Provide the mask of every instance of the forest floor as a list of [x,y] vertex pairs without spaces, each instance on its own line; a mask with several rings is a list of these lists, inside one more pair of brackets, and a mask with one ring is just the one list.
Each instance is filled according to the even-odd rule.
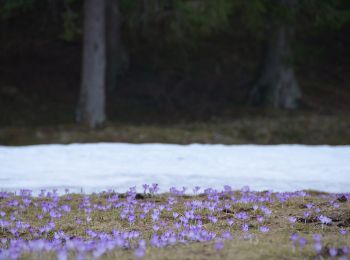
[[[42,21],[35,16],[30,19],[25,17],[0,25],[4,32],[0,36],[0,145],[22,145],[48,143],[102,142],[119,142],[142,143],[156,142],[185,144],[189,143],[258,144],[298,143],[303,144],[329,144],[333,145],[350,144],[350,88],[349,59],[345,59],[349,54],[349,33],[342,33],[335,37],[327,33],[309,41],[303,40],[296,57],[296,72],[303,94],[300,110],[294,111],[272,111],[268,109],[248,106],[249,94],[256,75],[261,53],[261,47],[249,38],[225,35],[217,35],[203,41],[195,51],[190,51],[183,61],[171,47],[167,55],[130,46],[131,63],[129,69],[120,78],[114,89],[108,89],[107,98],[107,114],[108,122],[105,128],[94,131],[75,125],[75,112],[79,94],[82,50],[80,41],[67,43],[57,38],[62,29],[48,24],[44,32],[37,29],[43,27]],[[322,55],[312,54],[316,47],[325,51]]]
[[235,144],[251,143],[264,144],[292,143],[311,144],[350,144],[350,78],[349,47],[349,27],[343,28],[344,32],[324,32],[317,36],[309,36],[299,39],[300,45],[296,50],[296,72],[303,94],[299,111],[271,111],[267,109],[248,106],[249,97],[261,58],[261,43],[251,40],[251,35],[242,32],[235,35],[220,34],[204,39],[194,50],[176,47],[180,52],[174,51],[174,47],[159,48],[159,54],[153,46],[134,46],[129,42],[125,43],[130,53],[130,67],[119,77],[117,85],[107,90],[107,117],[109,121],[104,129],[93,131],[74,125],[80,85],[81,59],[81,41],[65,42],[58,37],[62,32],[61,24],[43,22],[39,15],[32,14],[27,17],[20,15],[15,19],[1,24],[0,45],[0,145],[20,145],[44,143],[98,142],[103,141],[141,143],[153,142],[172,143],[212,143]]
[[228,120],[220,119],[202,122],[165,123],[161,124],[107,123],[105,127],[97,130],[91,130],[74,124],[24,127],[18,126],[0,127],[0,145],[25,145],[51,143],[65,143],[112,142],[143,143],[173,143],[182,144],[197,143],[246,144],[250,143],[261,144],[316,144],[345,145],[350,143],[350,119],[347,114],[331,115],[317,115],[305,113],[296,113],[291,115],[285,112],[280,114],[276,113],[268,115],[249,116]]
[[174,189],[165,194],[156,194],[157,186],[145,187],[145,193],[138,193],[132,188],[126,193],[116,193],[112,191],[90,195],[68,194],[59,197],[55,192],[43,193],[37,197],[32,197],[27,190],[18,195],[0,193],[0,202],[1,225],[0,234],[0,258],[12,257],[26,259],[61,259],[81,257],[85,259],[95,259],[99,257],[103,259],[189,259],[333,259],[348,259],[350,247],[350,211],[349,194],[330,194],[312,191],[305,191],[289,193],[254,192],[244,187],[241,191],[233,191],[228,187],[221,191],[209,189],[194,196],[184,195],[181,191]]

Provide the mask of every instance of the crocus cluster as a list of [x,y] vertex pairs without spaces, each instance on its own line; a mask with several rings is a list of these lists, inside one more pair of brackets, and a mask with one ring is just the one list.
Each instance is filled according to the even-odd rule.
[[[58,259],[66,259],[70,256],[80,260],[88,256],[97,259],[119,249],[132,250],[137,259],[143,258],[149,248],[162,248],[180,244],[211,242],[218,253],[224,249],[226,241],[237,239],[249,239],[269,235],[276,228],[272,225],[273,203],[285,209],[291,200],[300,198],[307,211],[302,216],[285,216],[293,230],[297,224],[306,225],[307,219],[316,215],[315,219],[320,226],[320,232],[324,231],[324,226],[332,225],[332,219],[307,200],[309,194],[303,192],[274,193],[270,191],[260,192],[251,191],[247,186],[235,192],[229,185],[220,191],[210,188],[202,190],[197,186],[192,190],[192,194],[187,194],[185,186],[179,190],[173,186],[167,194],[158,194],[160,187],[156,184],[144,184],[142,193],[138,193],[135,186],[122,193],[111,190],[95,194],[72,194],[65,190],[65,194],[59,195],[57,190],[49,191],[42,190],[37,196],[33,196],[30,190],[22,190],[18,193],[0,192],[0,259],[19,259],[27,254],[38,255],[55,253]],[[316,257],[325,254],[331,257],[347,257],[349,253],[348,244],[341,247],[324,245],[321,235],[315,234],[312,241],[295,232],[291,237],[291,249],[303,248],[308,244],[312,245]],[[336,202],[339,195],[329,195],[328,199],[330,207],[339,208],[340,204]],[[339,236],[348,236],[348,227],[340,227]],[[348,203],[349,194],[343,194],[341,203]],[[101,227],[95,223],[104,223]]]

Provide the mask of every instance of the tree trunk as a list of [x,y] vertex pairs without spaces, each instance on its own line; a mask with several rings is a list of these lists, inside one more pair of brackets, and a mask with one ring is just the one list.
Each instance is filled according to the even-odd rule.
[[129,65],[129,59],[122,42],[121,37],[121,18],[119,10],[119,0],[107,0],[106,17],[106,28],[107,50],[107,73],[106,77],[107,81],[107,88],[111,90],[116,88],[118,79],[128,69]]
[[87,125],[91,128],[96,128],[102,126],[106,118],[105,113],[105,86],[106,64],[106,45],[105,28],[106,0],[85,0],[84,11],[83,63],[82,68],[82,80],[78,107],[77,112],[77,121]]
[[[302,94],[295,75],[293,65],[293,54],[290,46],[290,42],[293,35],[293,26],[289,23],[280,21],[271,25],[271,37],[267,43],[266,55],[263,64],[261,74],[256,83],[251,94],[251,104],[275,108],[290,109],[294,109],[298,107]],[[289,0],[281,0],[281,3],[285,8]]]

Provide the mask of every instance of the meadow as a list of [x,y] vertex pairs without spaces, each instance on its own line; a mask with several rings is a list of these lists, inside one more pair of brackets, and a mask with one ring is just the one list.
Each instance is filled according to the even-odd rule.
[[252,191],[247,186],[237,191],[226,185],[222,190],[196,188],[192,189],[180,188],[172,188],[166,193],[158,193],[160,187],[156,184],[144,185],[140,192],[134,187],[122,192],[111,190],[93,194],[71,193],[67,190],[60,195],[56,190],[48,191],[43,190],[34,196],[30,190],[21,190],[18,194],[7,192],[0,192],[0,259],[171,259],[348,259],[350,251],[350,194],[332,194],[309,190],[292,192]]

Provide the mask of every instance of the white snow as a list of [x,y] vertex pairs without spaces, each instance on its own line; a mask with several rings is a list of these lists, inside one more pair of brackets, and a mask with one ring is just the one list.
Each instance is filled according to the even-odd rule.
[[350,192],[350,146],[315,146],[293,145],[262,146],[252,145],[204,145],[196,144],[188,145],[102,143],[98,144],[46,145],[19,147],[12,147],[0,146],[0,191],[15,191],[23,188],[35,190],[57,188],[61,190],[68,188],[72,191],[83,191],[87,193],[111,189],[124,192],[130,187],[135,186],[142,192],[142,184],[158,183],[162,191],[167,191],[173,186],[180,188],[184,186],[191,189],[197,185],[203,188],[211,188],[222,189],[224,185],[229,185],[236,190],[247,185],[253,190],[293,191],[305,189],[311,189],[332,192]]

